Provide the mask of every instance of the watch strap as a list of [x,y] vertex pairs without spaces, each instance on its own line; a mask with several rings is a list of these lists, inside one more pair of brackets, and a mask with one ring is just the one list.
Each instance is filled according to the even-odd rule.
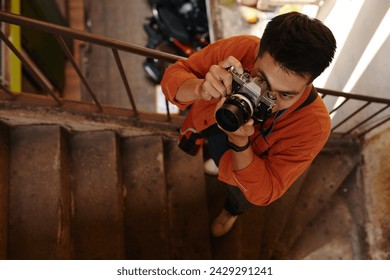
[[237,152],[241,152],[247,150],[250,145],[250,141],[248,136],[248,141],[246,145],[242,146],[241,147],[236,145],[228,140],[227,141],[227,146],[233,150]]

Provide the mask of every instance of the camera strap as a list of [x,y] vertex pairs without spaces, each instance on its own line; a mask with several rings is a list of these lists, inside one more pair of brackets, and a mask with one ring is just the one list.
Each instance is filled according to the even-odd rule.
[[[266,138],[267,137],[269,136],[272,131],[272,130],[277,119],[278,119],[284,114],[287,109],[282,109],[284,110],[277,111],[275,115],[274,119],[271,125],[266,129],[264,129],[264,124],[265,122],[262,123],[260,127],[261,134],[265,141],[267,141]],[[307,106],[313,102],[318,97],[318,93],[314,87],[315,86],[313,86],[309,94],[309,95],[303,103],[292,112],[293,113]]]
[[315,89],[313,85],[312,88],[309,94],[309,95],[303,103],[292,112],[295,112],[299,110],[312,103],[318,97],[318,93],[316,89]]
[[271,133],[275,123],[277,120],[278,119],[285,113],[287,109],[283,109],[276,112],[275,116],[270,126],[266,129],[264,129],[264,125],[265,121],[264,120],[260,126],[260,130],[261,134],[265,141],[266,141],[266,137],[268,137],[270,133]]

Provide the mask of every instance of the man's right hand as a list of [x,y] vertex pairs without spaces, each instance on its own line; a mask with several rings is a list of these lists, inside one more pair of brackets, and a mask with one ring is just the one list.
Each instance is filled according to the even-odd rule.
[[231,94],[232,90],[232,75],[226,70],[230,67],[233,66],[239,74],[243,73],[243,69],[241,64],[234,56],[229,56],[228,58],[222,61],[216,65],[212,65],[206,75],[199,93],[201,99],[210,100],[214,98],[218,98],[225,97]]
[[200,99],[206,100],[217,99],[230,95],[232,90],[232,75],[226,70],[230,67],[233,66],[239,74],[243,73],[243,68],[240,62],[234,56],[230,56],[222,61],[217,64],[219,65],[212,65],[209,70],[205,75],[204,79],[190,79],[184,82],[180,87],[175,97],[177,101],[186,102],[191,102]]

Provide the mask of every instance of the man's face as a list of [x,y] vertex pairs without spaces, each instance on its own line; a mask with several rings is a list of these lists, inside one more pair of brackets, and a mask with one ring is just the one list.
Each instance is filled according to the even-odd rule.
[[257,58],[253,68],[252,69],[250,75],[253,77],[259,77],[264,80],[267,84],[268,90],[273,91],[276,95],[277,99],[274,107],[273,108],[273,112],[280,110],[285,109],[291,106],[296,102],[297,102],[306,88],[309,82],[309,77],[303,77],[296,75],[281,68],[269,54],[270,53],[266,52],[262,56]]

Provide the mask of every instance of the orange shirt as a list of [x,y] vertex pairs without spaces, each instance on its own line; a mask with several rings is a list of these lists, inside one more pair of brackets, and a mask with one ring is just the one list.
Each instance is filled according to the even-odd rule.
[[[324,146],[330,134],[331,124],[328,112],[321,98],[317,97],[312,103],[294,112],[308,97],[313,86],[309,86],[295,104],[286,110],[282,116],[275,121],[272,131],[265,139],[261,136],[259,125],[255,125],[255,133],[251,137],[251,146],[255,154],[253,161],[242,170],[233,170],[232,151],[228,150],[222,157],[219,164],[219,179],[231,185],[239,187],[247,199],[255,205],[266,205],[281,197],[288,188],[304,171]],[[260,39],[254,36],[242,35],[218,41],[197,52],[186,60],[181,60],[170,66],[166,71],[161,84],[166,98],[181,109],[185,109],[192,103],[190,111],[184,123],[182,130],[192,128],[197,131],[203,130],[216,122],[214,117],[215,107],[218,100],[214,99],[210,101],[199,100],[191,103],[180,103],[175,100],[176,93],[181,84],[188,79],[197,78],[204,78],[211,65],[216,64],[230,56],[237,58],[242,64],[245,70],[250,71],[254,64]],[[273,116],[266,121],[264,128],[269,127],[273,120]]]

